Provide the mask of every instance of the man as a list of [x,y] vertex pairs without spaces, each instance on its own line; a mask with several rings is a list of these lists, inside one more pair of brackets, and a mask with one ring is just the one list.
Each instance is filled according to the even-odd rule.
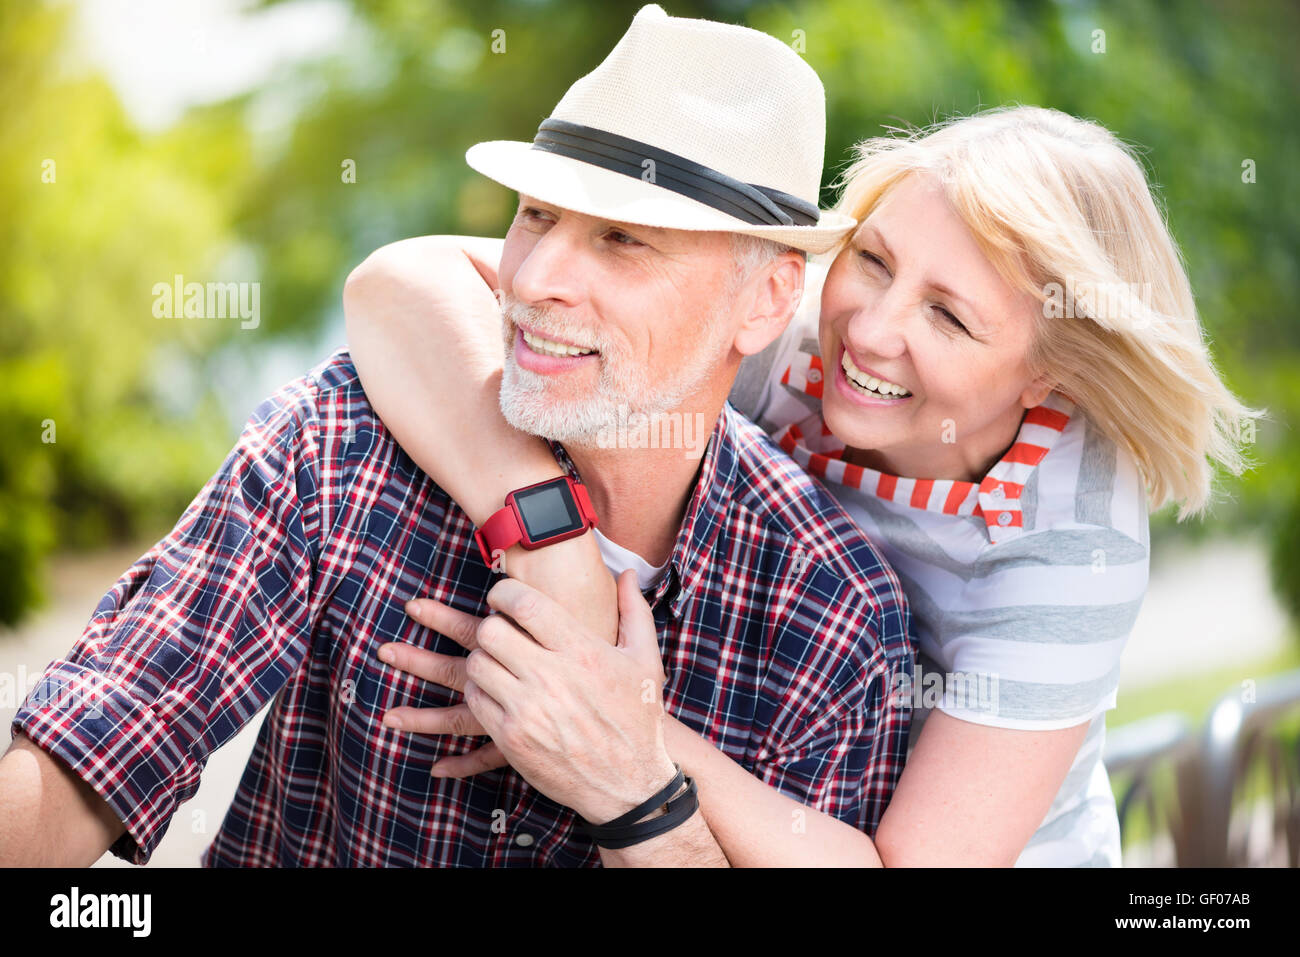
[[[600,68],[574,85],[531,144],[481,144],[468,155],[474,166],[520,191],[533,230],[511,230],[499,276],[518,318],[540,304],[566,303],[556,314],[598,322],[599,354],[561,357],[543,336],[515,340],[514,411],[550,437],[569,436],[554,452],[576,479],[518,493],[511,538],[495,518],[476,531],[463,510],[412,464],[373,412],[344,350],[260,405],[228,459],[172,530],[106,594],[79,642],[14,717],[15,744],[0,766],[0,863],[90,863],[106,848],[130,861],[146,862],[179,804],[193,794],[207,756],[274,698],[234,802],[203,861],[213,866],[726,864],[701,814],[687,801],[660,740],[640,740],[625,779],[590,786],[505,768],[462,780],[429,776],[434,761],[467,750],[464,738],[410,738],[382,723],[395,705],[448,706],[456,697],[385,669],[377,652],[392,640],[455,653],[451,639],[414,627],[402,600],[425,594],[467,614],[484,614],[489,591],[532,625],[509,581],[493,586],[492,556],[527,534],[540,544],[590,529],[593,509],[610,539],[627,547],[614,570],[668,554],[652,603],[660,640],[678,662],[664,692],[683,720],[783,792],[863,828],[874,827],[901,766],[906,713],[885,707],[890,679],[910,666],[905,607],[896,580],[844,513],[757,430],[725,405],[737,350],[755,351],[777,336],[798,302],[803,256],[784,252],[746,279],[748,293],[728,301],[717,277],[732,273],[730,232],[776,241],[801,250],[828,248],[851,224],[818,217],[816,202],[824,135],[820,81],[798,57],[774,39],[744,28],[671,18],[647,6]],[[586,442],[597,422],[575,423],[559,370],[615,363],[620,374],[601,378],[610,389],[637,386],[638,402],[711,409],[712,433],[702,462],[649,468]],[[578,818],[606,826],[661,795],[678,807],[671,829],[644,828],[645,810],[595,843]],[[634,266],[611,258],[620,223],[656,237]]]

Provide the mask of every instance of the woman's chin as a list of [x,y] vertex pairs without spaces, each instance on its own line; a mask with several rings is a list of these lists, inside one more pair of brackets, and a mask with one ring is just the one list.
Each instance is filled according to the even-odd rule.
[[869,410],[865,415],[863,409],[857,407],[845,408],[833,398],[827,397],[823,403],[823,416],[827,426],[835,437],[850,449],[883,449],[897,442],[897,435],[891,434],[894,430],[881,428],[878,423],[868,421],[871,417]]

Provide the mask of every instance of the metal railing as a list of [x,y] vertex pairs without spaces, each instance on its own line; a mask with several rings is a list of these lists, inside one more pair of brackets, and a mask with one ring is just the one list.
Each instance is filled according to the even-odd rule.
[[1198,733],[1181,714],[1160,715],[1109,731],[1103,762],[1112,776],[1126,780],[1118,806],[1122,834],[1129,835],[1139,810],[1144,813],[1154,843],[1163,838],[1172,845],[1172,860],[1179,867],[1220,867],[1265,865],[1300,866],[1300,734],[1291,719],[1300,719],[1300,671],[1294,671],[1223,695],[1212,708]]

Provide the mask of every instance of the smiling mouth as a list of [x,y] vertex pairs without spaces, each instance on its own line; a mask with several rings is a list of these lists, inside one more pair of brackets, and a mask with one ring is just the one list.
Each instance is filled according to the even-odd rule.
[[841,366],[849,383],[864,394],[877,398],[896,399],[910,397],[912,393],[900,385],[877,378],[861,371],[853,362],[845,348],[842,352]]
[[530,349],[540,354],[562,358],[582,356],[595,354],[598,350],[571,345],[544,338],[521,328],[522,337]]

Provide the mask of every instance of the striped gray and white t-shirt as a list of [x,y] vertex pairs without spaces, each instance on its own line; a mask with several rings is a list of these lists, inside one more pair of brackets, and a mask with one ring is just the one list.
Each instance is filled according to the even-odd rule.
[[913,743],[930,707],[978,724],[1017,729],[1053,730],[1089,722],[1088,733],[1048,813],[1017,861],[1017,866],[1119,866],[1119,820],[1102,760],[1105,712],[1116,705],[1120,655],[1135,620],[1147,583],[1149,542],[1145,491],[1135,464],[1065,397],[1055,393],[1026,415],[1015,444],[980,483],[902,478],[846,463],[841,457],[844,447],[826,428],[819,409],[824,376],[817,346],[817,307],[824,268],[810,264],[805,302],[785,334],[764,352],[745,360],[730,400],[757,422],[808,471],[817,476],[878,545],[898,575],[909,600],[919,651],[915,684],[897,690],[913,703]]

